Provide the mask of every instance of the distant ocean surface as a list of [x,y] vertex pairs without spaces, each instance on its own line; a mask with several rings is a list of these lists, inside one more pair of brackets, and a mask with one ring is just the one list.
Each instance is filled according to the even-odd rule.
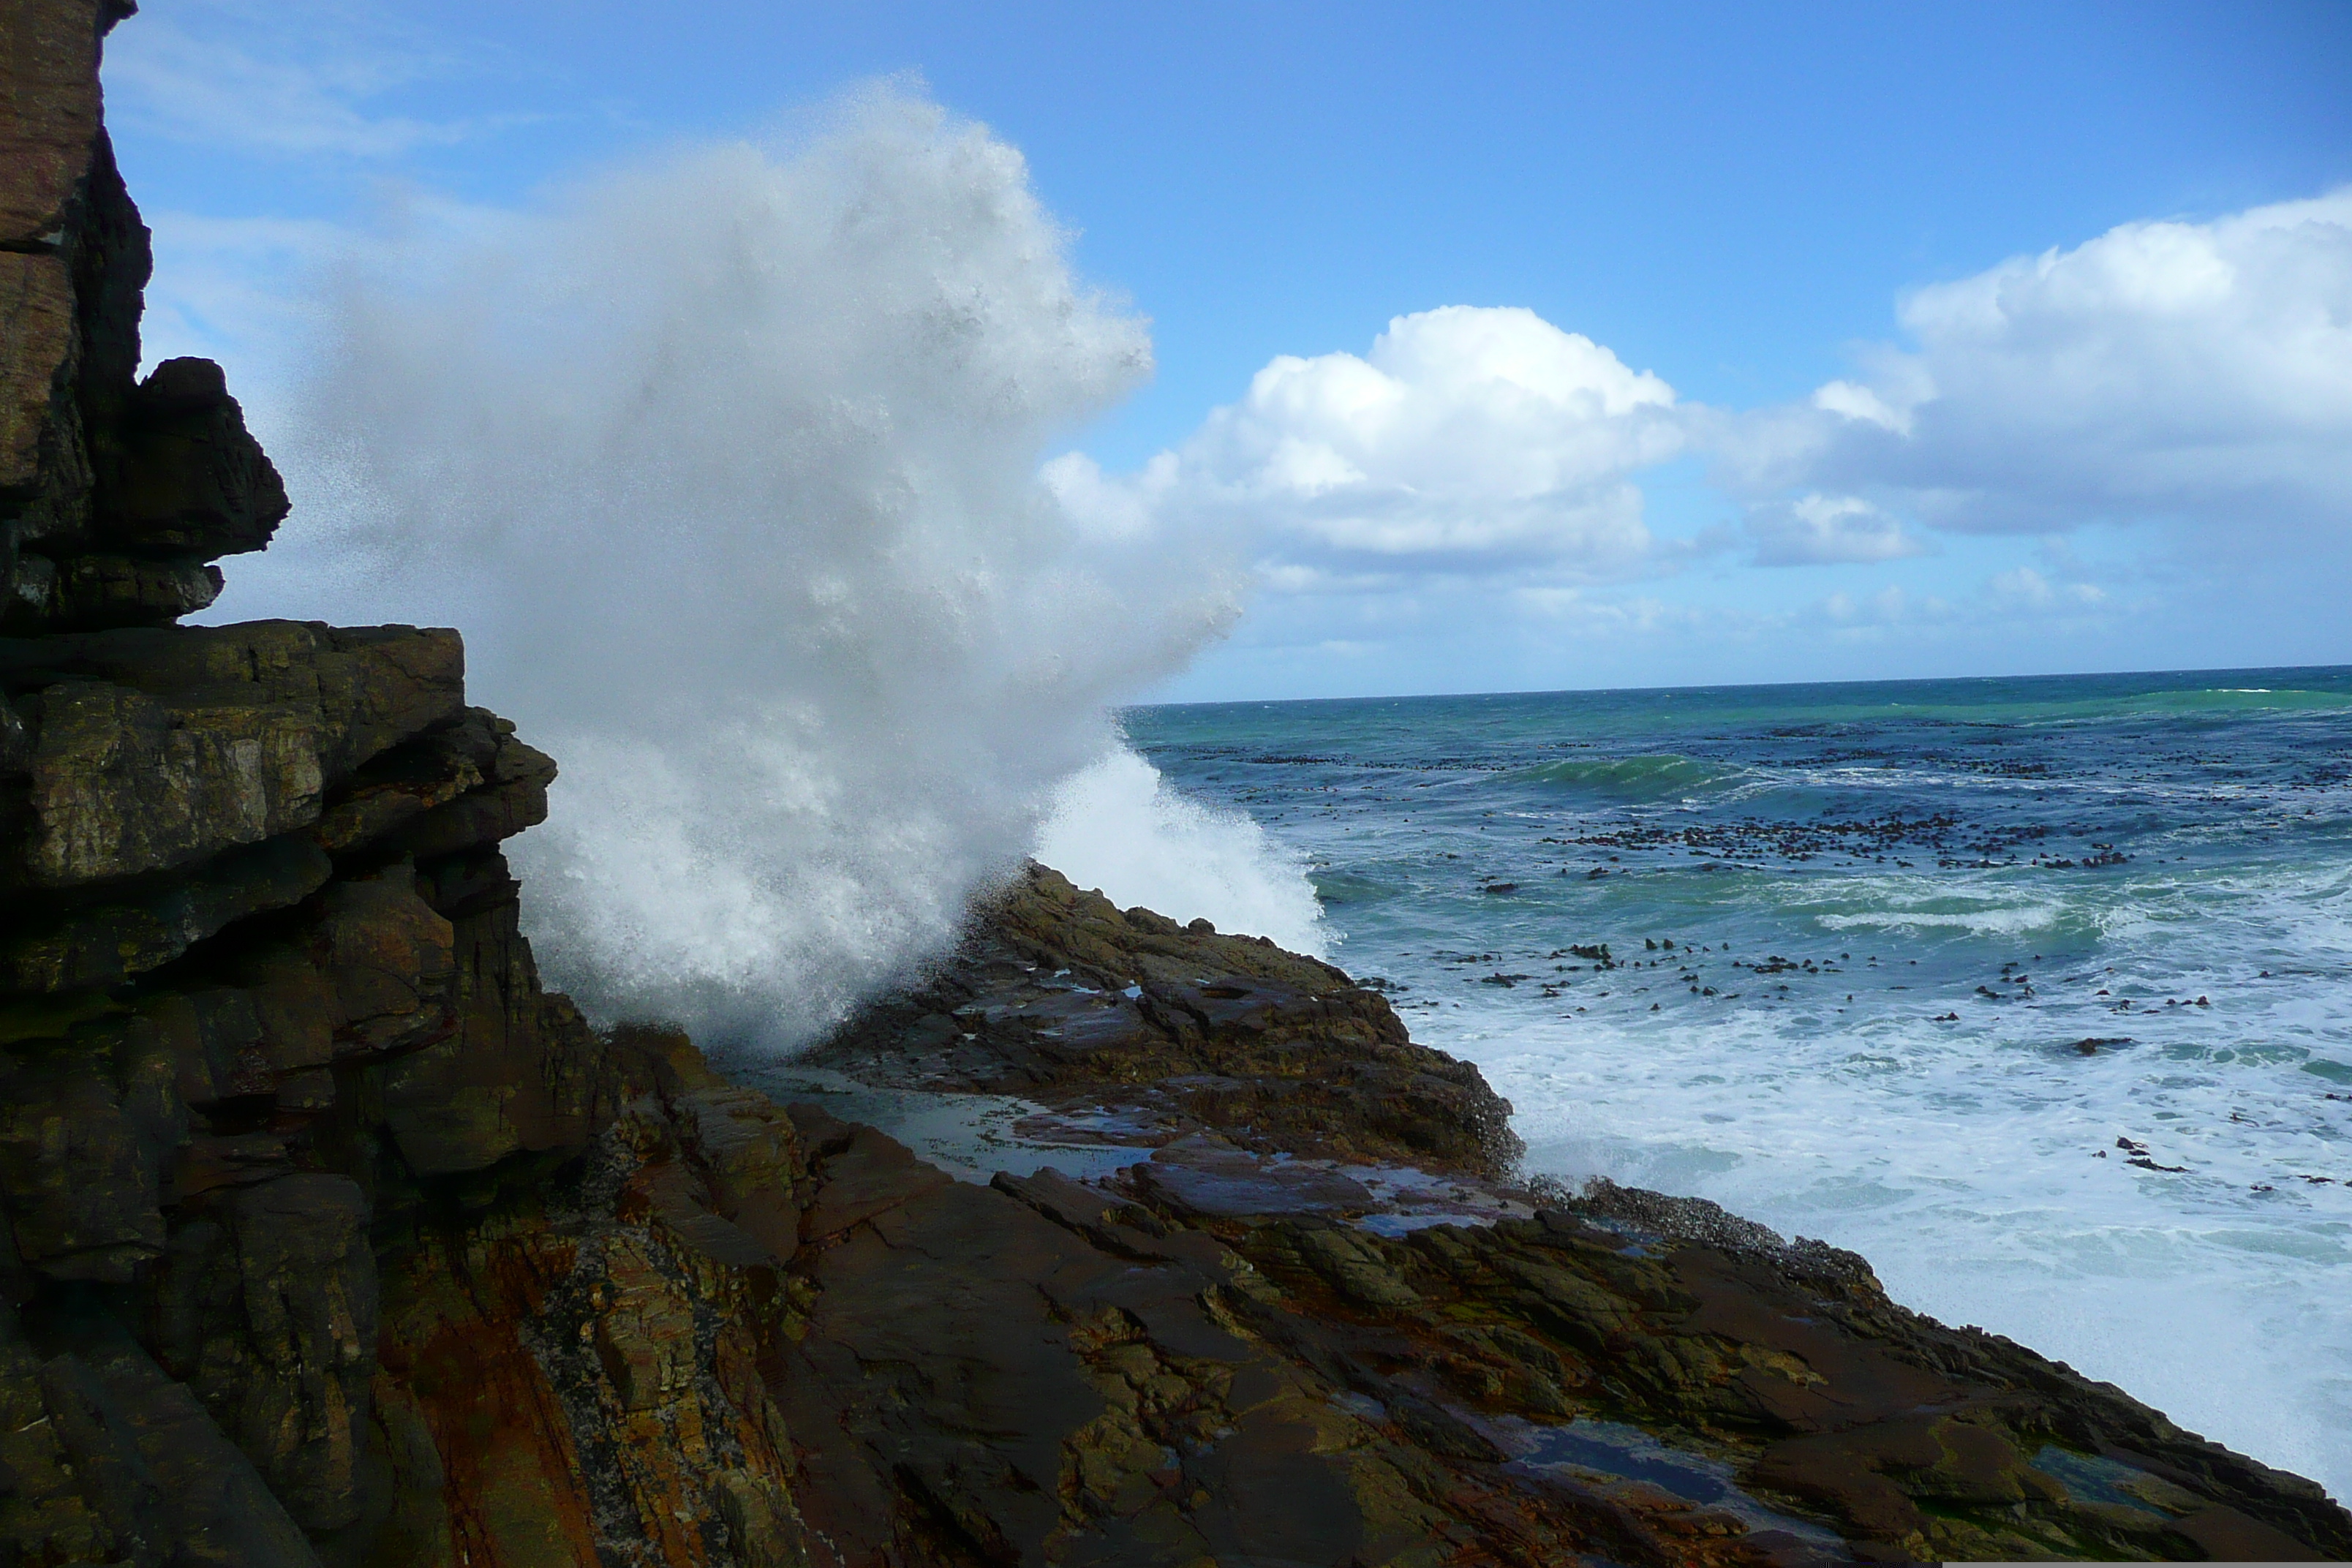
[[1157,707],[1128,714],[1130,740],[1186,795],[1243,810],[1307,858],[1349,971],[1382,981],[1418,1039],[1476,1061],[1517,1108],[1532,1169],[1700,1194],[1777,1227],[1861,1250],[1906,1305],[2007,1334],[2162,1408],[2183,1426],[2352,1494],[2352,668]]

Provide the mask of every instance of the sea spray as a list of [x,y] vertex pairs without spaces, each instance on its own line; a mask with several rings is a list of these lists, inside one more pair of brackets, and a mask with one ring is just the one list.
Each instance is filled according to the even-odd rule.
[[1065,513],[1037,477],[1045,448],[1150,374],[1147,323],[1081,283],[1014,148],[898,86],[883,85],[842,101],[820,132],[786,150],[744,142],[693,149],[581,182],[525,212],[435,226],[354,263],[340,291],[340,333],[316,396],[309,492],[365,562],[374,611],[458,625],[468,634],[474,689],[562,763],[550,823],[516,843],[543,963],[598,1015],[677,1017],[707,1035],[789,1046],[949,942],[971,892],[1018,865],[1065,783],[1117,749],[1110,706],[1178,668],[1235,615],[1237,575],[1210,541],[1089,531]]
[[1122,907],[1142,906],[1183,919],[1206,918],[1224,931],[1268,937],[1283,947],[1324,957],[1338,938],[1327,923],[1302,853],[1275,841],[1250,816],[1232,808],[1210,806],[1174,789],[1150,763],[1123,749],[1105,757],[1065,784],[1039,841],[1038,856],[1082,886],[1099,889]]

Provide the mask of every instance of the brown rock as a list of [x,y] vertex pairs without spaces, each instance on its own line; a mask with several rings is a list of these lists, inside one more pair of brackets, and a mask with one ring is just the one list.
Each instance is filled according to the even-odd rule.
[[125,5],[93,5],[88,0],[28,0],[11,8],[5,31],[0,31],[0,63],[10,90],[0,98],[0,143],[11,152],[0,174],[0,239],[20,245],[52,236],[62,226],[88,174],[94,146],[101,136],[98,72],[100,41],[107,30],[131,9]]
[[951,1179],[933,1167],[916,1160],[905,1147],[871,1127],[854,1127],[837,1151],[826,1151],[824,1184],[802,1218],[803,1234],[807,1242],[819,1243],[836,1237],[850,1228],[922,1196],[952,1185]]
[[1205,1129],[1251,1150],[1502,1175],[1518,1158],[1507,1105],[1470,1065],[1413,1043],[1385,1000],[1332,967],[1254,939],[1189,930],[1143,909],[1122,912],[1045,868],[1033,866],[1010,888],[978,910],[963,949],[922,988],[871,1006],[804,1059],[877,1085],[1020,1095],[1086,1121],[1108,1110],[1160,1142]]
[[26,918],[16,931],[0,934],[0,993],[55,993],[117,984],[176,959],[240,919],[293,906],[327,883],[332,866],[325,853],[299,836],[289,836],[222,855],[176,880],[134,884],[109,902],[65,906],[58,912]]
[[367,1233],[367,1205],[358,1185],[343,1176],[289,1173],[257,1185],[231,1191],[177,1229],[151,1294],[155,1353],[166,1370],[186,1384],[256,1465],[273,1491],[307,1530],[328,1530],[352,1521],[359,1504],[357,1466],[365,1437],[377,1334],[376,1265]]
[[20,558],[14,614],[60,629],[81,630],[166,623],[210,605],[223,590],[226,581],[219,568],[195,560],[143,558],[110,552],[79,552],[57,562],[33,553]]
[[158,365],[125,401],[99,473],[98,536],[115,548],[196,560],[262,549],[289,509],[279,475],[245,427],[241,408],[228,393],[221,367],[207,359],[174,358]]
[[225,1437],[187,1387],[168,1378],[134,1345],[113,1340],[57,1357],[41,1370],[43,1397],[84,1492],[133,1563],[218,1565],[222,1568],[318,1568],[318,1559],[300,1531],[242,1453]]
[[271,708],[218,708],[173,712],[136,689],[96,682],[67,682],[40,693],[39,747],[32,761],[30,803],[34,829],[26,871],[36,885],[65,887],[189,864],[236,846],[257,843],[316,818],[321,781],[316,723],[299,713]]
[[320,966],[333,986],[339,1015],[335,1046],[338,1053],[383,1053],[446,1037],[454,1028],[455,931],[451,923],[417,895],[414,868],[404,860],[372,875],[338,880],[318,900],[317,940]]
[[354,632],[283,622],[168,633],[142,629],[35,639],[0,639],[0,686],[18,694],[12,711],[30,710],[29,832],[20,876],[37,886],[68,888],[193,865],[231,847],[260,842],[319,819],[324,789],[395,743],[462,714],[462,651],[453,634],[394,627]]
[[0,490],[27,496],[37,493],[41,482],[45,449],[56,440],[51,426],[60,381],[71,373],[78,346],[71,275],[64,256],[45,252],[0,252],[0,338],[12,346],[4,370],[0,370]]
[[1373,1197],[1361,1184],[1336,1172],[1250,1154],[1207,1134],[1194,1134],[1157,1149],[1150,1161],[1132,1167],[1131,1181],[1144,1196],[1175,1211],[1203,1218],[1234,1218],[1258,1215],[1361,1213],[1375,1206]]

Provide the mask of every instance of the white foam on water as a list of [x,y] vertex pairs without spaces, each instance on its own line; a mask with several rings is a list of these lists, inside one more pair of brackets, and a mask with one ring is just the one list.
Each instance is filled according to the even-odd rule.
[[[898,86],[856,93],[795,143],[699,146],[585,179],[519,212],[413,212],[408,229],[350,262],[305,432],[279,447],[299,500],[290,544],[359,563],[331,611],[459,626],[468,637],[472,692],[562,763],[550,823],[512,844],[542,963],[595,1014],[676,1017],[708,1036],[790,1047],[950,942],[970,895],[1018,867],[1068,783],[1114,752],[1113,707],[1179,668],[1237,614],[1238,571],[1213,542],[1087,528],[1038,478],[1049,447],[1150,374],[1147,323],[1080,281],[1014,148]],[[1127,795],[1093,797],[1090,842],[1105,846],[1122,827],[1224,858],[1184,885],[1238,921],[1280,880],[1252,884],[1239,829]],[[279,597],[233,589],[222,615],[287,609]]]
[[1830,931],[1880,928],[1946,928],[1989,935],[2014,935],[2049,928],[2057,922],[2063,910],[2056,904],[2045,904],[1962,911],[1939,910],[1881,910],[1850,914],[1824,914],[1814,917],[1820,925]]
[[1335,942],[1300,854],[1273,840],[1257,823],[1243,813],[1201,804],[1176,791],[1147,760],[1120,749],[1067,781],[1038,840],[1037,858],[1084,887],[1097,888],[1120,907],[1143,906],[1181,921],[1205,917],[1223,931],[1266,936],[1284,947],[1325,957]]
[[[1897,973],[1850,964],[1810,1000],[1708,1005],[1649,1016],[1645,994],[1613,1016],[1594,994],[1653,983],[1648,971],[1590,976],[1553,1004],[1453,983],[1449,1005],[1407,1015],[1418,1038],[1475,1059],[1516,1106],[1534,1168],[1704,1195],[1786,1233],[1818,1236],[1866,1255],[1897,1300],[1948,1321],[1979,1323],[2126,1389],[2189,1428],[2347,1494],[2352,1479],[2352,1112],[2328,1094],[2352,1094],[2352,954],[2343,912],[2352,881],[2340,868],[2269,866],[2184,891],[2165,869],[2086,887],[2082,904],[2156,905],[2166,918],[2116,921],[2063,900],[2064,926],[2099,933],[2097,974],[2077,978],[2082,964],[2037,964],[2032,1001],[1956,998],[1957,986],[1887,993]],[[1920,935],[1942,942],[1985,932],[1928,924]],[[2211,1007],[2163,1005],[2204,994]]]

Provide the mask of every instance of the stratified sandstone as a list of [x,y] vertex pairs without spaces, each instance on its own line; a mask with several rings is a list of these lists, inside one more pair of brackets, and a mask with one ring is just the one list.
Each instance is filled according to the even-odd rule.
[[0,13],[0,1563],[422,1568],[619,1565],[1786,1563],[1930,1555],[2352,1556],[2352,1521],[2312,1487],[2178,1431],[2152,1412],[2001,1341],[1927,1322],[1888,1302],[1859,1259],[1654,1194],[1512,1188],[1507,1110],[1470,1067],[1413,1044],[1381,999],[1315,961],[1108,904],[1035,868],[976,913],[971,942],[919,988],[856,1019],[824,1058],[875,1083],[1023,1096],[1056,1136],[1130,1142],[1137,1164],[1095,1186],[1046,1171],[960,1183],[879,1131],[730,1083],[674,1031],[596,1031],[540,984],[500,843],[543,817],[555,765],[466,697],[457,635],[411,627],[172,625],[218,590],[216,557],[266,543],[285,498],[213,365],[175,360],[135,379],[145,241],[100,124],[96,66],[111,0],[21,0]]

